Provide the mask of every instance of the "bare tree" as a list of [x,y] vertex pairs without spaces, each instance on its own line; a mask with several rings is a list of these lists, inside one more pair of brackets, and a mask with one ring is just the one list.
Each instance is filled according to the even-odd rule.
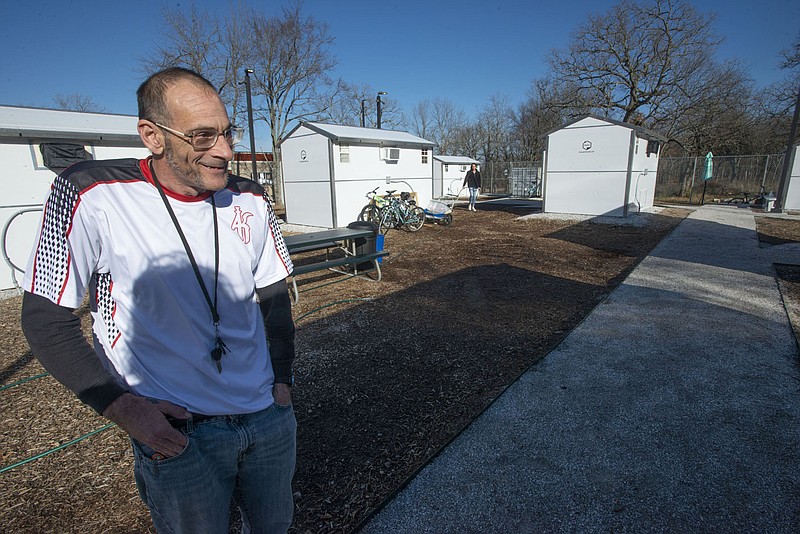
[[164,8],[162,12],[165,43],[157,48],[156,54],[145,67],[150,73],[172,66],[182,66],[202,74],[218,87],[228,83],[226,73],[220,70],[220,65],[225,65],[226,52],[222,41],[219,20],[206,11],[199,11],[192,3],[187,10]]
[[56,94],[54,99],[57,109],[73,111],[88,112],[106,112],[105,108],[94,101],[91,97],[77,93],[67,94],[69,95]]
[[468,122],[459,128],[454,132],[453,147],[453,153],[457,155],[466,156],[475,159],[479,159],[480,154],[484,138],[484,133],[478,122]]
[[701,86],[692,91],[695,95],[691,104],[652,121],[651,126],[666,132],[673,132],[680,140],[684,148],[695,154],[703,154],[712,149],[715,155],[751,153],[756,149],[753,133],[757,116],[752,112],[754,108],[752,84],[744,72],[734,63],[709,67],[697,82]]
[[141,61],[147,75],[168,67],[178,66],[190,69],[206,77],[218,90],[223,101],[230,107],[233,123],[246,124],[245,110],[246,106],[245,90],[243,86],[244,70],[252,55],[252,50],[242,22],[250,16],[250,10],[243,3],[231,4],[230,15],[222,18],[205,10],[198,10],[193,4],[188,8],[162,9],[163,43],[159,45],[153,55]]
[[783,60],[781,61],[780,68],[790,70],[794,70],[795,74],[799,74],[797,70],[800,65],[800,34],[798,34],[792,44],[786,49],[782,51]]
[[369,104],[369,95],[373,92],[366,86],[359,86],[349,84],[340,79],[336,82],[335,90],[319,95],[320,102],[315,105],[320,111],[313,120],[326,123],[353,126],[361,126],[361,103],[363,99],[365,106]]
[[[538,159],[545,149],[545,134],[563,125],[568,118],[567,110],[575,111],[574,107],[565,107],[562,103],[571,99],[568,93],[560,94],[557,87],[547,79],[534,82],[529,90],[527,100],[523,102],[512,116],[515,141],[517,145],[515,151],[520,159],[531,161]],[[579,105],[577,109],[582,109]]]
[[589,15],[589,20],[574,33],[568,49],[552,51],[549,59],[555,80],[564,85],[572,85],[576,88],[575,97],[605,111],[605,114],[628,121],[639,112],[646,122],[686,107],[686,100],[691,101],[696,96],[696,92],[687,93],[687,89],[696,90],[712,62],[711,57],[720,41],[711,31],[713,16],[701,14],[685,0],[623,0],[604,15]]
[[761,101],[766,111],[773,116],[791,115],[796,98],[798,87],[800,87],[800,35],[798,35],[790,47],[782,51],[779,67],[787,72],[784,78],[766,87],[762,96]]
[[[364,112],[364,127],[377,127],[377,99],[378,91],[368,84],[359,85],[346,83],[340,80],[337,84],[336,90],[320,95],[326,103],[316,106],[322,110],[315,120],[336,124],[360,126],[361,122],[362,104]],[[401,127],[404,123],[404,116],[398,105],[396,100],[382,96],[382,129],[395,129]]]
[[[317,116],[321,113],[319,93],[335,84],[327,75],[337,63],[328,49],[334,39],[328,35],[328,26],[302,14],[300,5],[296,3],[293,7],[285,8],[281,17],[253,16],[251,23],[255,48],[253,59],[253,90],[260,98],[261,105],[254,110],[255,116],[269,125],[276,161],[280,159],[279,141],[287,132],[289,126],[300,120]],[[283,202],[282,177],[278,175],[274,181],[276,200]]]
[[248,124],[246,90],[246,76],[245,72],[254,62],[254,51],[247,25],[242,22],[252,15],[252,12],[241,4],[231,12],[221,33],[221,40],[225,44],[223,48],[225,55],[224,82],[218,86],[223,100],[231,106],[234,123],[245,126]]
[[435,142],[438,146],[437,152],[441,154],[455,155],[457,144],[456,138],[458,133],[467,123],[465,113],[451,101],[443,98],[435,98],[431,100],[424,100],[417,103],[411,110],[411,131],[421,137]]
[[494,160],[507,161],[513,159],[512,139],[513,123],[513,112],[506,96],[499,94],[494,94],[483,108],[474,127],[476,131],[480,132],[482,139],[482,143],[480,155],[485,162]]
[[[336,90],[336,85],[326,75],[336,64],[328,49],[333,40],[328,34],[327,26],[301,14],[302,4],[298,2],[283,10],[281,16],[268,16],[249,7],[242,1],[231,4],[228,16],[223,17],[198,9],[192,4],[189,8],[165,9],[162,16],[164,41],[153,56],[142,61],[148,74],[169,66],[181,66],[194,70],[209,79],[218,89],[223,100],[231,109],[233,122],[242,125],[247,125],[245,113],[246,108],[245,69],[250,69],[254,119],[266,122],[271,132],[271,140],[276,162],[280,157],[278,143],[296,121],[317,116],[324,112],[330,99],[319,98],[323,92]],[[282,202],[282,179],[278,173],[274,178],[274,196]]]
[[758,112],[758,130],[756,134],[765,142],[764,152],[781,152],[785,149],[791,126],[791,121],[798,92],[800,88],[800,35],[798,35],[789,48],[782,51],[779,67],[787,72],[783,79],[769,85],[756,94],[755,98]]
[[418,102],[411,108],[410,115],[410,119],[411,131],[422,138],[428,138],[432,133],[433,128],[432,125],[433,120],[432,115],[433,114],[431,109],[432,105],[430,100],[425,99]]

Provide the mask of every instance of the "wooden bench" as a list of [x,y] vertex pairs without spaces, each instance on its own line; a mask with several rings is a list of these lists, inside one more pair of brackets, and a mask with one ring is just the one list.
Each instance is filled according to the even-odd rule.
[[[380,259],[388,255],[389,251],[378,251],[376,252],[358,255],[347,255],[343,257],[331,259],[327,258],[323,261],[295,266],[290,276],[292,285],[293,303],[297,303],[299,299],[299,294],[295,277],[299,275],[325,270],[330,270],[339,274],[343,274],[349,276],[360,276],[377,282],[381,280]],[[358,264],[370,262],[374,268],[359,274],[357,266]],[[351,272],[341,268],[349,265],[353,265],[353,271]],[[376,274],[375,278],[370,277],[368,274],[374,270]]]

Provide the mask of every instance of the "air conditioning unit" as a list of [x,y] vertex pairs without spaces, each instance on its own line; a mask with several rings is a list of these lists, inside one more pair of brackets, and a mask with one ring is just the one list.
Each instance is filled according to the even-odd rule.
[[389,161],[398,161],[400,156],[400,148],[386,148],[382,148],[382,159]]

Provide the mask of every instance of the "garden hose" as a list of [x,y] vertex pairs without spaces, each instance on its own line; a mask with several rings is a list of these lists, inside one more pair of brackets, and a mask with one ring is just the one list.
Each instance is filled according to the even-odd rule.
[[4,473],[18,467],[38,459],[45,457],[69,446],[77,443],[81,441],[115,426],[115,423],[111,423],[75,439],[49,450],[24,460],[15,463],[0,469],[0,474]]
[[2,391],[22,384],[32,380],[44,377],[49,376],[49,373],[45,372],[31,377],[26,378],[4,386],[0,386],[0,391]]

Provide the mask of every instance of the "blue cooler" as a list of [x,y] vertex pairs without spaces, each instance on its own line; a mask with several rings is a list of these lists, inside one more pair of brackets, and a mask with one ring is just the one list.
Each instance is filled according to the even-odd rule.
[[[384,250],[384,240],[385,236],[379,233],[376,237],[375,245],[376,247],[376,252],[379,252]],[[382,257],[381,257],[376,260],[380,263],[382,263]]]

